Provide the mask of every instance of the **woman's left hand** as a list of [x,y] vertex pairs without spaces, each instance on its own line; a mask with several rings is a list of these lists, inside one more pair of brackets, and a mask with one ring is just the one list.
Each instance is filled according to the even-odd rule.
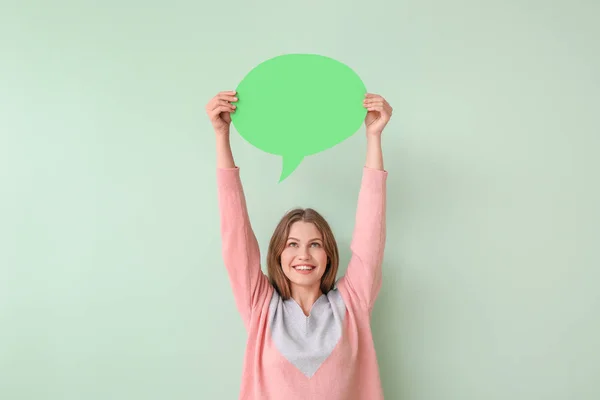
[[389,103],[381,96],[376,94],[367,93],[363,102],[363,106],[368,110],[365,120],[367,135],[380,135],[392,116],[392,112],[393,110]]

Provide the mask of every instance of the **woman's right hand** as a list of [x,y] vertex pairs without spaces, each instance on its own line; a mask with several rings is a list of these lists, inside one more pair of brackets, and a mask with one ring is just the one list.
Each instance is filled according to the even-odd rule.
[[239,100],[235,97],[236,91],[224,91],[219,93],[209,101],[209,102],[206,106],[206,111],[212,124],[214,130],[217,135],[224,135],[229,133],[231,121],[230,113],[235,111],[236,106],[230,103]]

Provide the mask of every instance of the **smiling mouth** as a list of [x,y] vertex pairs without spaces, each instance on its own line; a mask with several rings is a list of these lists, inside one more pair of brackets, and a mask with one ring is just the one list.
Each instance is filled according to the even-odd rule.
[[310,265],[296,265],[298,266],[293,266],[294,269],[298,271],[311,271],[315,269],[317,267]]

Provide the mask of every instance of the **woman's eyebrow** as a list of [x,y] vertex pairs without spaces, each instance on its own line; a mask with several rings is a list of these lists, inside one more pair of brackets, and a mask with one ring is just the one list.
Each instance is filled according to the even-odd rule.
[[[322,239],[320,238],[314,238],[312,239],[308,240],[310,241],[322,241]],[[289,240],[301,241],[299,239],[292,237],[288,237],[288,241]]]

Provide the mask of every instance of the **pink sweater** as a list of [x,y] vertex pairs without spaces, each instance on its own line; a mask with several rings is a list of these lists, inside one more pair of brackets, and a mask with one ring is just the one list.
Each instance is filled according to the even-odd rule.
[[337,281],[336,288],[318,299],[311,310],[310,316],[306,317],[297,303],[292,298],[283,302],[261,269],[259,247],[250,223],[238,167],[227,169],[217,169],[217,178],[221,223],[222,253],[237,307],[247,331],[247,339],[240,395],[241,400],[376,400],[384,399],[370,324],[371,311],[381,286],[381,266],[385,243],[386,171],[364,167],[351,248],[352,255],[345,275]]

